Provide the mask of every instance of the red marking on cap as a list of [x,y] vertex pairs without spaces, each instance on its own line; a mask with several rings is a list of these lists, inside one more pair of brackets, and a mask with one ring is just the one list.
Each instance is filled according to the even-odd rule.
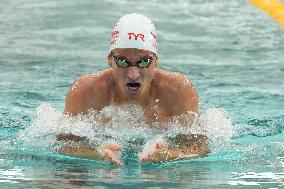
[[111,41],[111,45],[115,45],[117,40],[116,39]]
[[118,37],[119,33],[119,31],[113,31],[112,33],[112,37]]
[[153,47],[157,49],[158,49],[156,44],[153,44]]
[[151,35],[157,40],[157,39],[156,35],[152,32],[151,31]]
[[132,32],[130,33],[128,33],[129,40],[132,40],[132,36],[134,36],[134,38],[137,42],[138,38],[139,36],[141,40],[144,41],[145,41],[144,38],[145,37],[144,34],[139,34],[141,33],[136,34]]

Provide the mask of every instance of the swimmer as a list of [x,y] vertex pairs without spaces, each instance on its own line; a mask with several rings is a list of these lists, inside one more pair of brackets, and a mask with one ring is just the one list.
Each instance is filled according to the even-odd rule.
[[[198,95],[193,85],[184,74],[169,72],[157,68],[158,62],[157,37],[154,25],[151,20],[140,14],[133,13],[121,17],[115,25],[112,34],[111,44],[109,53],[107,57],[108,69],[97,73],[83,76],[75,82],[69,91],[66,97],[64,113],[68,115],[73,116],[88,114],[89,110],[92,109],[100,111],[107,106],[115,105],[117,106],[129,104],[138,105],[143,108],[146,122],[151,126],[156,122],[163,123],[165,125],[175,116],[198,113]],[[181,135],[174,139],[170,140],[160,139],[152,141],[148,141],[141,153],[139,159],[141,163],[147,163],[174,160],[182,158],[188,158],[205,155],[210,152],[208,146],[207,137],[202,135]],[[60,150],[60,152],[76,156],[108,161],[123,166],[123,162],[117,157],[117,153],[121,149],[120,145],[113,143],[103,144],[99,149],[93,149],[85,145],[75,148],[66,146]],[[57,141],[68,140],[80,141],[85,139],[71,134],[61,134],[57,136]],[[183,125],[188,126],[191,121],[190,116],[186,116],[190,120],[183,120]],[[169,145],[179,140],[178,144]]]

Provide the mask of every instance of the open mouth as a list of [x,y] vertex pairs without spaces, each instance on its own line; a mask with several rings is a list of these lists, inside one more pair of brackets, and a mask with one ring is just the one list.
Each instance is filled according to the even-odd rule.
[[127,86],[129,90],[135,92],[136,90],[137,92],[140,87],[142,85],[139,83],[127,83]]

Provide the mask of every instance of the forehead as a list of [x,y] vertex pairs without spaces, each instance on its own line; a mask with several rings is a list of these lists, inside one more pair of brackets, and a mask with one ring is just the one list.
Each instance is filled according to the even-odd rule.
[[153,54],[153,52],[147,50],[134,48],[117,48],[113,50],[112,50],[115,54],[119,54],[121,56],[127,56],[125,57],[134,56],[142,57],[145,56],[149,56]]

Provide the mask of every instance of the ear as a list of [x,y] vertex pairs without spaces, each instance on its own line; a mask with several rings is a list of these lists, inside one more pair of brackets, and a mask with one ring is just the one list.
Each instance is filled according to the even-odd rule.
[[158,62],[158,57],[156,56],[154,57],[155,63],[155,68],[157,66]]
[[107,57],[107,61],[109,66],[112,67],[112,53],[110,52]]

